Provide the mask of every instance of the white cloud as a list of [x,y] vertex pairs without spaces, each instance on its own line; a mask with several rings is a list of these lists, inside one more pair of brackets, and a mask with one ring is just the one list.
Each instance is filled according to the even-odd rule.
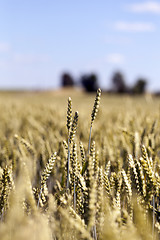
[[123,64],[125,62],[125,58],[124,55],[117,53],[114,53],[107,55],[106,60],[108,63],[115,64]]
[[148,2],[139,3],[131,4],[131,5],[127,7],[127,9],[133,12],[142,13],[155,13],[159,14],[160,12],[160,2],[152,1],[146,1]]
[[0,52],[8,52],[10,49],[10,45],[9,44],[4,42],[0,42]]
[[116,30],[130,32],[151,32],[155,31],[156,28],[154,24],[153,23],[145,22],[129,22],[123,21],[119,21],[117,22],[116,22],[114,26]]

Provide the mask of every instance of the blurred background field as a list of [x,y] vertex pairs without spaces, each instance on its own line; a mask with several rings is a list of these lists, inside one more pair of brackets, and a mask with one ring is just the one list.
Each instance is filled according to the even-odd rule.
[[[79,126],[78,131],[85,129],[85,133],[81,134],[85,136],[85,140],[87,145],[90,123],[91,111],[93,104],[95,94],[91,93],[89,94],[83,91],[63,88],[63,89],[55,91],[29,92],[30,91],[24,92],[6,91],[0,93],[1,123],[1,130],[2,136],[4,129],[3,124],[5,124],[6,132],[10,127],[12,130],[9,136],[13,138],[15,133],[25,138],[26,136],[21,131],[21,127],[25,132],[26,135],[29,130],[30,134],[34,128],[31,123],[33,118],[33,125],[36,124],[40,126],[44,133],[47,141],[47,135],[45,132],[45,128],[48,133],[47,125],[49,124],[50,129],[53,134],[59,130],[59,135],[61,139],[66,138],[67,132],[66,124],[67,104],[68,97],[71,97],[73,102],[73,111],[79,111]],[[120,129],[130,129],[133,123],[134,128],[131,131],[143,131],[146,126],[156,120],[159,124],[160,116],[160,105],[159,98],[148,94],[136,96],[128,95],[107,94],[102,92],[102,96],[100,108],[95,132],[98,132],[101,125],[104,129],[100,134],[104,134],[104,138],[107,137],[107,131],[113,132],[111,130],[118,132],[115,134],[120,134]]]

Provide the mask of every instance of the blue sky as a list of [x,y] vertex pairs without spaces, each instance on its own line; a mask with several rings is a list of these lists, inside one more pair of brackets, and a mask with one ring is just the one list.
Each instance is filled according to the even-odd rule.
[[149,80],[148,88],[151,90],[160,90],[160,1],[141,1],[123,0],[119,1],[99,0],[82,0],[80,1],[68,0],[0,0],[0,88],[47,88],[59,86],[60,77],[62,72],[66,71],[72,74],[76,81],[82,74],[93,72],[97,73],[101,87],[110,88],[111,78],[114,72],[118,70],[123,72],[127,83],[132,85],[138,77],[143,77]]

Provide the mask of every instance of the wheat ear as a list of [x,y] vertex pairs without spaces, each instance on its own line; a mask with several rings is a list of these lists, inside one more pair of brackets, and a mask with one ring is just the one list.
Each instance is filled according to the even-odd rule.
[[68,147],[67,145],[68,151],[68,156],[67,160],[68,158],[67,165],[67,188],[69,188],[69,170],[70,154],[70,138],[69,140],[70,136],[70,131],[72,124],[72,101],[70,97],[68,99],[67,117],[67,124],[66,124],[68,131]]
[[73,122],[71,126],[70,133],[69,131],[68,146],[68,155],[67,170],[67,189],[69,189],[69,174],[70,170],[69,172],[70,160],[70,145],[74,139],[75,137],[76,132],[78,123],[78,118],[79,116],[78,111],[76,111],[74,117]]
[[89,155],[90,148],[91,138],[92,126],[98,112],[100,101],[101,91],[100,87],[97,91],[97,92],[94,103],[93,109],[91,115],[91,124],[90,129],[89,140],[88,149],[88,153]]
[[82,143],[81,141],[79,145],[80,149],[81,161],[82,168],[85,162],[85,151]]
[[41,180],[41,184],[39,196],[38,203],[37,205],[39,206],[39,202],[41,197],[42,191],[44,190],[46,182],[49,177],[54,166],[55,161],[56,159],[57,153],[55,152],[50,158],[43,172],[42,171]]
[[6,166],[3,170],[3,174],[1,180],[2,188],[2,192],[0,198],[0,210],[1,220],[3,220],[3,216],[8,207],[9,203],[8,199],[9,197],[10,190],[14,188],[14,184],[12,176],[12,168]]
[[69,96],[68,101],[67,116],[67,124],[66,125],[69,133],[72,123],[72,101],[70,97]]

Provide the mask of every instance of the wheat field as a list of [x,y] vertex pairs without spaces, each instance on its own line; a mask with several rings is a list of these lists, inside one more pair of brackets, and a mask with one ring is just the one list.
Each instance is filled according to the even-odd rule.
[[29,240],[94,239],[107,239],[111,240],[126,239],[146,239],[159,239],[160,227],[160,201],[159,197],[160,193],[160,100],[150,95],[140,96],[115,96],[104,94],[100,90],[95,94],[88,95],[80,92],[67,92],[17,93],[0,93],[0,215],[0,240]]

